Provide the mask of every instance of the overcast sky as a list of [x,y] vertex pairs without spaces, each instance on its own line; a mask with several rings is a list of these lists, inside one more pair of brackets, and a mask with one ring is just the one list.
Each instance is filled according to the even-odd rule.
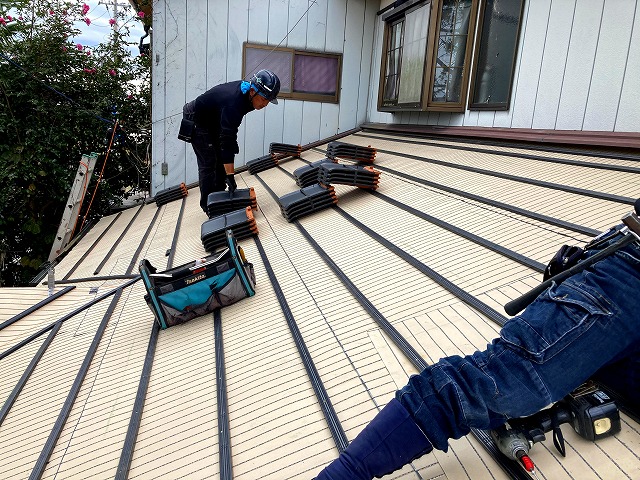
[[[114,0],[86,0],[77,2],[81,5],[85,2],[90,8],[86,16],[92,23],[87,26],[84,22],[80,22],[75,25],[83,32],[80,36],[75,38],[74,41],[87,46],[91,46],[108,41],[111,31],[113,27],[109,25],[109,20],[114,17]],[[141,22],[136,17],[137,13],[126,0],[119,0],[118,12],[125,12],[125,20],[126,24],[130,29],[130,41],[135,43],[129,48],[134,56],[139,55],[138,44],[140,39],[145,33]],[[122,23],[122,19],[117,22]]]

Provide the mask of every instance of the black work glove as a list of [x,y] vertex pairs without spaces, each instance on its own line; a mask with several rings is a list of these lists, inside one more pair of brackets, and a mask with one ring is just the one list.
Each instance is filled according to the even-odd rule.
[[232,193],[236,190],[237,186],[234,176],[234,174],[227,174],[226,177],[226,183],[228,187],[230,193]]

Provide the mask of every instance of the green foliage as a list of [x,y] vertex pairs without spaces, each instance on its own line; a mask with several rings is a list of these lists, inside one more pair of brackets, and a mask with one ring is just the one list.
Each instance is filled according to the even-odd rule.
[[[82,154],[99,153],[98,162],[86,199],[91,197],[99,171],[107,158],[102,179],[87,218],[103,215],[133,192],[148,190],[148,145],[150,141],[150,65],[148,56],[132,56],[127,48],[128,26],[133,19],[122,16],[104,43],[87,48],[71,40],[80,33],[73,23],[84,18],[82,2],[66,2],[35,0],[15,0],[0,2],[0,156],[0,285],[25,285],[48,258]],[[113,125],[117,119],[118,126],[112,147],[107,156]]]

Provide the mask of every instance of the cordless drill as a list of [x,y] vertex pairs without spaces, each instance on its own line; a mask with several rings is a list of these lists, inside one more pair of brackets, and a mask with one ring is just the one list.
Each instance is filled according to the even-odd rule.
[[533,473],[535,467],[528,455],[530,450],[534,443],[544,441],[546,432],[553,431],[553,443],[562,456],[567,456],[560,424],[569,423],[578,435],[592,442],[617,433],[621,430],[619,411],[614,401],[592,382],[588,382],[552,406],[528,417],[510,419],[507,424],[495,430],[491,430],[490,434],[501,453],[512,459],[520,462],[528,472]]

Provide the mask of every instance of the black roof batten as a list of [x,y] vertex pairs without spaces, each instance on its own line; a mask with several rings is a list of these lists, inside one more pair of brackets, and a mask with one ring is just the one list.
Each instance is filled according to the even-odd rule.
[[[151,374],[160,328],[158,323],[154,321],[151,331],[147,349],[134,404],[128,427],[115,478],[117,480],[127,480],[135,449],[135,445],[140,426]],[[127,269],[128,275],[135,268],[136,262],[149,235],[153,226],[157,220],[160,210],[164,210],[167,206],[163,205],[157,209]],[[171,252],[168,262],[167,268],[171,268],[182,217],[185,207],[186,198],[183,197],[181,208],[172,243]]]
[[67,320],[87,309],[99,302],[115,294],[119,291],[129,286],[138,281],[141,277],[138,274],[137,276],[120,286],[88,302],[62,317],[57,321],[50,324],[39,331],[29,336],[0,354],[0,360],[1,360],[50,330],[54,328],[56,323],[62,323]]
[[[372,194],[385,201],[411,214],[436,225],[455,234],[518,262],[539,272],[544,272],[546,265],[524,256],[518,253],[487,240],[458,227],[416,209],[406,204],[374,190],[367,190]],[[292,178],[295,178],[292,174],[278,164],[277,168]]]
[[18,396],[26,384],[38,363],[43,356],[49,346],[60,329],[63,322],[58,321],[51,330],[48,336],[38,350],[25,370],[23,374],[0,410],[0,426],[2,424],[16,400]]
[[71,268],[63,278],[63,280],[68,280],[75,271],[79,266],[89,255],[101,240],[117,221],[122,214],[120,211],[93,243],[85,252],[72,268]]
[[155,320],[152,328],[143,366],[134,404],[117,469],[115,477],[115,480],[127,480],[132,460],[141,421],[152,369],[160,326]]
[[[347,276],[296,219],[294,223],[299,230],[322,259],[370,316],[377,324],[391,339],[418,371],[423,370],[429,365],[414,348],[375,307],[371,302],[351,281]],[[500,453],[487,432],[471,428],[471,432],[504,471],[513,478],[517,480],[530,480],[530,475],[516,461],[510,460]],[[271,188],[256,174],[255,176],[277,202],[277,197]],[[495,318],[502,317],[498,312]],[[334,206],[334,210],[338,208]]]
[[128,231],[135,221],[137,217],[140,213],[144,207],[143,203],[138,209],[118,238],[113,244],[109,251],[105,256],[94,272],[94,275],[97,275],[106,263],[120,243]]
[[105,281],[118,280],[123,280],[132,279],[138,276],[134,274],[124,274],[122,275],[112,275],[98,276],[79,278],[75,278],[64,280],[56,281],[56,284],[73,284],[87,282]]
[[183,197],[181,207],[178,218],[176,222],[176,229],[175,229],[169,256],[167,263],[167,269],[172,268],[176,250],[178,238],[180,232],[180,228],[185,209],[186,201],[186,197]]
[[501,326],[505,324],[508,319],[491,307],[478,299],[438,273],[388,240],[347,213],[341,208],[336,206],[335,210],[351,223],[365,233],[405,261],[437,283],[465,303],[483,314],[494,322]]
[[42,476],[45,470],[50,457],[55,447],[80,390],[103,335],[106,329],[121,296],[124,287],[120,286],[117,290],[97,330],[93,340],[87,352],[61,410],[46,442],[34,466],[29,478],[31,480],[39,480]]
[[567,192],[620,203],[633,205],[636,199],[634,198],[594,191],[550,182],[542,181],[504,173],[456,164],[451,162],[437,160],[426,157],[396,152],[388,150],[377,149],[378,152],[438,165],[470,172],[504,179]]
[[226,369],[224,357],[224,347],[222,327],[222,321],[220,309],[216,309],[213,314],[214,324],[215,361],[216,375],[217,407],[218,441],[220,476],[221,480],[233,480],[232,463],[228,402],[226,378]]
[[131,273],[136,266],[136,262],[153,227],[159,215],[161,209],[157,208],[155,213],[147,228],[146,232],[141,240],[139,245],[132,257],[132,259],[126,271],[127,274],[131,274]]
[[295,344],[315,393],[328,426],[337,447],[340,452],[346,449],[349,443],[343,428],[339,420],[326,390],[301,333],[278,281],[264,249],[259,239],[254,237],[255,242],[277,298]]
[[377,191],[370,190],[370,193],[384,201],[411,214],[464,238],[513,260],[541,273],[545,271],[546,265],[525,256],[472,233],[412,207]]
[[[375,163],[375,168],[423,185],[450,193],[489,205],[552,225],[556,226],[590,236],[594,236],[600,233],[598,230],[568,222],[552,217],[538,213],[502,202],[478,195],[469,193],[459,189],[454,188],[395,170]],[[327,151],[318,150],[323,153]]]
[[23,318],[36,311],[42,307],[62,296],[75,288],[75,286],[68,286],[46,298],[42,300],[36,304],[26,309],[20,313],[0,324],[0,330],[1,330]]
[[[534,160],[545,162],[605,170],[628,173],[640,173],[640,168],[590,162],[554,157],[535,155],[528,153],[510,152],[506,151],[490,150],[483,148],[473,147],[462,145],[455,145],[416,140],[401,140],[393,138],[382,138],[377,136],[361,133],[357,133],[353,136],[368,138],[400,143],[430,146],[440,148],[482,153],[500,156],[504,156]],[[526,147],[511,145],[510,148],[524,148]],[[630,160],[625,158],[611,157],[611,158],[623,160]],[[526,149],[530,149],[527,145]],[[599,154],[598,157],[603,157]]]

